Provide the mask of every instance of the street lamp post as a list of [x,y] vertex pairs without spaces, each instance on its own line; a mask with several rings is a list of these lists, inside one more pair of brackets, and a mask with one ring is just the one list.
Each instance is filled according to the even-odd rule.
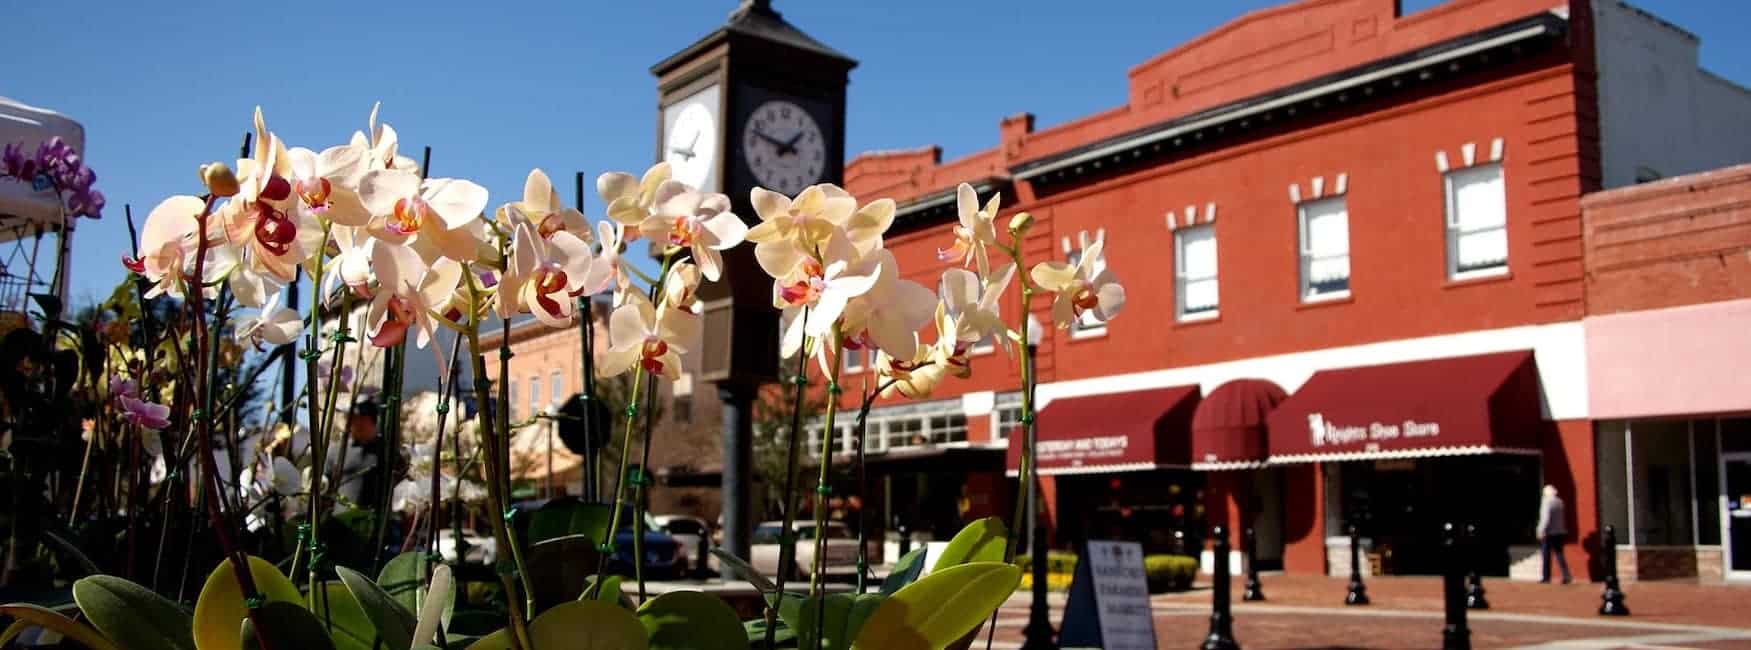
[[1616,548],[1617,544],[1614,526],[1607,525],[1603,533],[1602,550],[1605,556],[1606,575],[1604,581],[1605,585],[1599,614],[1607,616],[1626,616],[1630,613],[1624,602],[1624,594],[1620,588],[1617,569]]
[[1246,571],[1247,578],[1243,594],[1243,600],[1250,602],[1266,600],[1258,574],[1257,563],[1257,545],[1256,532],[1253,527],[1249,526],[1244,529],[1244,552],[1247,564]]
[[[1029,536],[1032,577],[1032,600],[1028,622],[1024,630],[1025,640],[1021,650],[1058,650],[1055,634],[1050,621],[1047,597],[1047,553],[1045,520],[1039,511],[1039,488],[1037,478],[1037,437],[1034,422],[1030,416],[1024,424],[1024,441],[1029,459],[1035,459],[1029,466],[1029,475],[1021,477],[1026,485],[1022,498],[1032,524]],[[1029,313],[1027,349],[1022,362],[1028,365],[1027,376],[1034,377],[1034,360],[1045,331],[1042,325]],[[1028,403],[1035,406],[1033,386],[1023,386],[1029,392]]]
[[1222,526],[1216,526],[1213,531],[1214,541],[1212,551],[1213,555],[1212,610],[1209,633],[1201,646],[1201,650],[1240,650],[1240,646],[1233,637],[1230,604],[1230,589],[1231,581],[1229,561],[1230,546],[1226,528]]
[[1366,587],[1360,569],[1360,546],[1359,529],[1356,524],[1352,523],[1348,526],[1350,549],[1350,563],[1351,573],[1345,603],[1347,605],[1368,605],[1370,601],[1366,593]]
[[1458,532],[1452,522],[1443,525],[1443,538],[1442,545],[1446,561],[1443,573],[1443,593],[1445,620],[1442,634],[1443,640],[1443,650],[1471,650],[1470,635],[1468,625],[1465,581],[1466,565],[1470,564],[1468,556],[1462,547]]

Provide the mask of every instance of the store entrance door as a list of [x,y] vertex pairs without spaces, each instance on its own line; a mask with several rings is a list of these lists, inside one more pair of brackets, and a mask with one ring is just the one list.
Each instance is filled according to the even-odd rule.
[[1751,579],[1751,452],[1722,453],[1724,493],[1726,508],[1728,572],[1731,578]]

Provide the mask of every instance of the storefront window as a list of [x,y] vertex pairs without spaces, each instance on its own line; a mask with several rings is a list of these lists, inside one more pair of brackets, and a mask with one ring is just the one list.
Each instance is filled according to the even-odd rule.
[[1625,469],[1627,461],[1625,440],[1626,421],[1605,421],[1597,424],[1596,435],[1597,478],[1601,524],[1612,526],[1619,532],[1620,542],[1629,543],[1625,536],[1630,529],[1628,503],[1628,484]]
[[950,414],[930,418],[930,440],[935,443],[962,442],[966,440],[966,417],[962,414]]
[[1692,435],[1694,460],[1693,465],[1695,471],[1694,510],[1697,515],[1696,535],[1698,545],[1716,545],[1721,543],[1718,496],[1719,490],[1719,458],[1715,422],[1704,420],[1692,422]]
[[1618,528],[1621,543],[1640,546],[1709,546],[1721,544],[1720,493],[1720,461],[1730,421],[1710,418],[1690,420],[1640,420],[1600,422],[1597,429],[1598,477],[1601,523]]

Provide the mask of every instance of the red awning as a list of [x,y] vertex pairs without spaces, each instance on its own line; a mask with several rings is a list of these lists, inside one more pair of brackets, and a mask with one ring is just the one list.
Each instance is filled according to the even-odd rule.
[[1205,470],[1242,469],[1263,466],[1267,458],[1266,426],[1268,414],[1287,398],[1286,392],[1271,381],[1260,379],[1236,379],[1220,385],[1201,401],[1197,408],[1192,424],[1192,468]]
[[[1189,464],[1190,422],[1200,394],[1199,386],[1192,385],[1126,392],[1054,399],[1036,417],[1040,474],[1065,474],[1146,470],[1161,467],[1183,467]],[[1009,435],[1008,471],[1017,472],[1024,438],[1019,427]]]
[[1539,432],[1549,425],[1542,420],[1536,367],[1530,350],[1320,371],[1268,416],[1270,463],[1418,457],[1490,453],[1537,453]]

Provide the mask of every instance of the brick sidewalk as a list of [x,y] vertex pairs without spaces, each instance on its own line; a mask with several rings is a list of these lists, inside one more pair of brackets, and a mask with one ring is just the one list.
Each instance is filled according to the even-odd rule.
[[[1626,584],[1631,617],[1621,619],[1596,615],[1600,584],[1574,584],[1566,587],[1485,580],[1493,610],[1470,612],[1473,648],[1525,647],[1579,650],[1604,650],[1614,648],[1701,648],[1708,649],[1751,648],[1751,610],[1743,606],[1751,588],[1671,582]],[[1371,649],[1440,648],[1442,623],[1439,579],[1419,577],[1383,577],[1368,581],[1372,606],[1350,608],[1342,604],[1347,580],[1302,576],[1264,576],[1263,583],[1269,602],[1234,604],[1235,637],[1247,649]],[[1210,594],[1207,588],[1185,593],[1158,596],[1153,599],[1159,648],[1197,648],[1207,632]],[[1026,594],[1018,594],[1002,609],[994,648],[1019,649],[1028,613]],[[1052,598],[1052,620],[1055,625],[1062,619],[1062,597]],[[1238,580],[1233,590],[1237,598],[1241,587]]]

